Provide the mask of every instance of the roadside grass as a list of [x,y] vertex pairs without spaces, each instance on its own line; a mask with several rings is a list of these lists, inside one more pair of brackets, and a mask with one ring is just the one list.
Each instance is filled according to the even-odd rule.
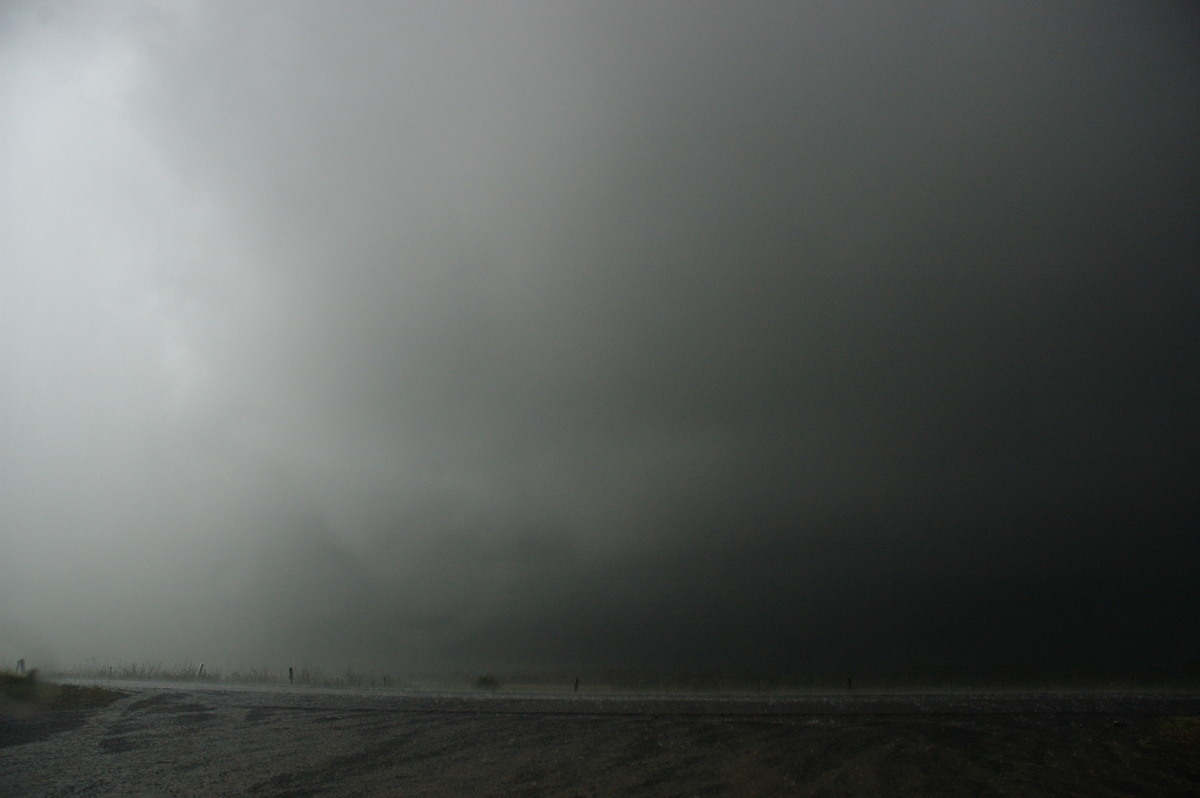
[[84,686],[49,682],[39,679],[35,670],[25,675],[0,671],[0,699],[26,708],[49,709],[78,709],[102,707],[121,697],[124,693],[96,686]]
[[303,687],[374,689],[392,690],[410,687],[410,683],[389,673],[370,671],[364,672],[349,668],[340,673],[329,673],[307,662],[295,667],[267,667],[255,666],[225,667],[185,662],[171,666],[152,662],[130,662],[113,665],[88,664],[56,671],[55,676],[98,680],[173,682],[255,685],[290,685]]
[[532,693],[690,695],[836,695],[1047,692],[1097,692],[1117,694],[1181,693],[1200,694],[1200,663],[1186,672],[1156,675],[1150,672],[1126,674],[1075,672],[1056,674],[1016,670],[995,670],[973,674],[933,666],[894,673],[807,671],[758,672],[732,669],[656,669],[579,667],[568,670],[533,671],[507,670],[392,672],[375,668],[324,669],[309,661],[273,667],[195,663],[185,660],[173,665],[152,662],[84,665],[53,672],[55,678],[130,681],[151,681],[379,690],[528,692]]

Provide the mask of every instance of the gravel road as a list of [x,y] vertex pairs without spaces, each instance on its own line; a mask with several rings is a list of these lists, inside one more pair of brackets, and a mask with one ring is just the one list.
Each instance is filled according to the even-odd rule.
[[0,719],[0,796],[201,795],[493,795],[502,796],[699,795],[1200,795],[1200,696],[1077,694],[953,694],[886,696],[716,697],[574,696],[326,691],[112,682],[125,695],[106,707],[49,718]]

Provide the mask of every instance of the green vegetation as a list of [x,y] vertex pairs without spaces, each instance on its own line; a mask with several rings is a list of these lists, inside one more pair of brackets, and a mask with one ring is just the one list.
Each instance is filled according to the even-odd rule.
[[103,707],[120,697],[123,693],[99,687],[52,683],[38,679],[36,669],[25,675],[10,673],[0,673],[0,697],[19,704],[46,709],[72,709]]
[[37,678],[37,671],[33,670],[26,675],[20,675],[13,673],[0,673],[0,695],[7,699],[29,703],[36,703],[41,695],[45,692],[46,687]]

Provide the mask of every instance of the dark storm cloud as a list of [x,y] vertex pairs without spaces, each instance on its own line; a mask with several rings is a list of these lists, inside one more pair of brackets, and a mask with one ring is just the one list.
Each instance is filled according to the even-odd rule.
[[[133,606],[142,625],[204,628],[189,645],[247,658],[304,657],[409,664],[871,667],[918,662],[1116,662],[1196,656],[1185,635],[1200,603],[1187,569],[1196,560],[1194,478],[1196,441],[1200,68],[1194,16],[1177,6],[942,6],[509,4],[478,8],[215,5],[134,11],[89,40],[79,20],[25,21],[23,58],[64,100],[91,99],[85,119],[114,120],[96,134],[126,175],[105,216],[73,201],[52,221],[49,202],[28,211],[18,270],[47,307],[89,308],[93,282],[118,298],[75,324],[23,314],[7,356],[24,380],[4,395],[23,458],[63,460],[76,478],[51,488],[49,468],[5,471],[6,488],[60,503],[13,502],[14,527],[106,555],[48,568],[45,595],[82,576],[128,647],[149,646],[117,617]],[[80,172],[49,183],[101,192],[106,175],[30,80],[8,82],[27,116],[65,141]],[[66,29],[86,38],[116,91],[47,66]],[[21,191],[53,171],[24,143]],[[44,615],[75,633],[87,620],[53,597]],[[115,247],[116,257],[107,284],[82,264]],[[31,275],[47,251],[61,258],[59,283]],[[95,229],[76,243],[52,239],[59,226],[83,221]],[[150,559],[137,590],[103,587]],[[24,541],[21,572],[37,572],[47,557]],[[102,425],[69,426],[88,408]],[[87,402],[51,387],[90,389]]]

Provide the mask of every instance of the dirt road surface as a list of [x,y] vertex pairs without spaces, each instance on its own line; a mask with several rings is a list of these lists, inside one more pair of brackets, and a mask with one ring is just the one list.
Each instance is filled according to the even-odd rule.
[[0,717],[0,796],[206,795],[287,796],[490,796],[911,795],[1200,796],[1200,696],[1063,694],[754,697],[710,698],[401,693],[228,688],[219,686],[112,683],[125,695],[106,707],[48,716]]

